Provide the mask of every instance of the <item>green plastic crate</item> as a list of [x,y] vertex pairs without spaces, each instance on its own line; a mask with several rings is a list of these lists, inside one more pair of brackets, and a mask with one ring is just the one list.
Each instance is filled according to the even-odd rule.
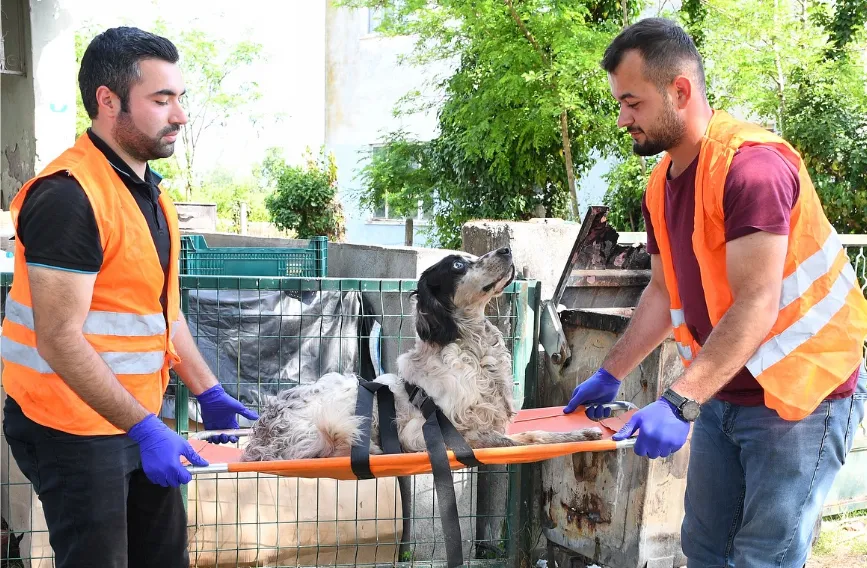
[[318,277],[327,277],[327,237],[315,237],[311,239],[307,248],[269,247],[209,247],[203,235],[184,235],[181,240],[181,274],[199,276]]

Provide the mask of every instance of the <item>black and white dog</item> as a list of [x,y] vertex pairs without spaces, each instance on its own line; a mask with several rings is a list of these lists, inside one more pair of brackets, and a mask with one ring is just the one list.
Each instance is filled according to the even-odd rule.
[[[425,452],[426,447],[422,429],[425,419],[420,410],[410,402],[404,382],[421,387],[452,423],[472,448],[482,448],[594,440],[602,438],[600,429],[590,428],[563,433],[536,431],[507,436],[506,428],[516,413],[512,399],[513,379],[511,357],[500,332],[485,316],[484,310],[489,301],[501,294],[514,278],[515,270],[510,249],[502,248],[477,258],[461,255],[450,255],[424,271],[418,282],[415,313],[417,339],[413,348],[398,357],[398,373],[382,375],[375,380],[388,385],[394,396],[398,437],[404,452]],[[244,454],[244,461],[283,460],[350,455],[351,446],[359,440],[361,419],[355,413],[359,379],[352,374],[328,373],[314,383],[288,389],[265,401],[258,421],[253,425]],[[383,453],[374,441],[379,439],[377,413],[375,409],[372,416],[370,454]]]

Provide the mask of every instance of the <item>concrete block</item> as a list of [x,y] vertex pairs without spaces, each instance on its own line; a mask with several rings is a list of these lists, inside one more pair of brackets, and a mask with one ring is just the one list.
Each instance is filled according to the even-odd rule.
[[182,231],[201,232],[201,231],[212,232],[216,230],[217,222],[217,208],[216,204],[204,203],[175,203],[178,215],[179,226]]
[[552,297],[580,229],[580,224],[560,219],[543,218],[524,222],[495,221],[485,220],[468,222],[462,228],[462,248],[469,253],[479,255],[495,248],[506,246],[511,248],[518,273],[526,278],[540,281],[542,288],[542,300]]

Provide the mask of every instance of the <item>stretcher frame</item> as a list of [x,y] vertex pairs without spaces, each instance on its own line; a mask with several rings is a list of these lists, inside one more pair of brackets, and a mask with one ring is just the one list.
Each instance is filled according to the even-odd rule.
[[[519,446],[504,448],[483,448],[474,450],[475,457],[485,465],[501,465],[530,463],[582,452],[602,452],[634,447],[635,437],[614,442],[611,438],[638,408],[625,400],[601,405],[611,410],[611,417],[594,420],[586,416],[584,407],[579,407],[570,415],[563,414],[561,407],[520,410],[507,433],[511,434],[534,429],[553,431],[565,431],[593,426],[600,427],[604,436],[600,440],[566,443]],[[186,466],[191,475],[223,473],[262,473],[292,477],[327,478],[342,480],[358,480],[350,465],[350,456],[336,457],[246,462],[240,461],[229,461],[201,466]],[[428,452],[412,452],[394,455],[384,454],[370,456],[370,468],[374,477],[394,477],[432,473]],[[249,435],[250,429],[192,431],[187,438],[200,443],[193,445],[198,450],[207,451],[209,444],[205,442],[210,437],[223,434],[240,437]],[[447,451],[452,471],[468,467],[457,460],[453,451]]]

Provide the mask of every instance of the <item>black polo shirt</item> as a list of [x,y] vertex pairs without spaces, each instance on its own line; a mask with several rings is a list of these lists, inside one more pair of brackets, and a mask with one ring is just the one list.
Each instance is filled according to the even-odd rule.
[[[103,262],[103,251],[94,212],[88,198],[78,181],[63,170],[32,184],[19,214],[16,236],[25,248],[25,258],[28,264],[45,266],[58,269],[91,274],[99,272]],[[158,186],[162,178],[147,166],[144,181],[100,138],[88,128],[87,134],[92,142],[105,156],[131,193],[139,207],[148,225],[165,276],[167,276],[170,259],[170,238],[164,213],[158,201],[161,191]],[[166,307],[166,279],[165,277],[161,301],[165,313]],[[141,243],[136,246],[149,246],[149,243]]]

